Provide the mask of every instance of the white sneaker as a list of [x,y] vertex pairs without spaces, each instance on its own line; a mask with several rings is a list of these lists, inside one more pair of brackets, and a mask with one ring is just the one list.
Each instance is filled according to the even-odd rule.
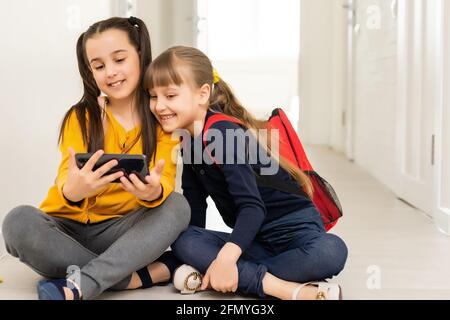
[[325,282],[311,282],[309,283],[300,284],[293,292],[292,295],[292,300],[297,300],[297,297],[300,290],[304,287],[308,285],[318,286],[318,291],[317,293],[316,300],[342,300],[342,291],[341,287],[337,284]]
[[202,282],[202,276],[198,270],[187,264],[183,264],[174,271],[173,282],[174,287],[182,293],[180,294],[192,294],[199,290],[201,286]]

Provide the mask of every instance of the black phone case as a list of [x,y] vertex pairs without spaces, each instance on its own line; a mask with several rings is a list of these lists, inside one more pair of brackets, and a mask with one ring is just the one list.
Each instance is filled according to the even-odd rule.
[[[122,171],[127,178],[132,173],[136,174],[142,182],[146,183],[145,178],[148,174],[148,166],[146,156],[141,154],[103,154],[94,166],[93,171],[97,170],[99,168],[108,162],[112,160],[117,160],[118,164],[107,172],[103,176],[109,175],[117,172]],[[75,155],[77,167],[81,169],[92,156],[95,153],[79,153]],[[117,179],[112,182],[115,183],[120,183],[120,179]]]

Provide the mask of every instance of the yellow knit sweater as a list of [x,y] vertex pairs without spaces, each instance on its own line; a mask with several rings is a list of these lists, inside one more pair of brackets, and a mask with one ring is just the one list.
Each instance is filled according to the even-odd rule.
[[[156,207],[163,203],[175,188],[176,165],[172,159],[172,152],[176,152],[177,141],[171,139],[171,135],[164,132],[159,125],[157,129],[157,140],[156,157],[149,159],[149,171],[153,168],[156,162],[162,158],[165,159],[165,165],[161,179],[163,194],[160,198],[152,202],[142,201],[123,189],[120,184],[112,183],[96,195],[83,200],[80,206],[72,204],[66,200],[62,193],[62,188],[67,179],[69,154],[68,147],[72,147],[76,153],[84,153],[88,150],[83,143],[81,129],[76,114],[72,113],[64,128],[64,138],[60,145],[62,160],[59,166],[58,173],[55,183],[50,189],[46,199],[40,204],[40,209],[50,215],[71,219],[83,223],[97,223],[115,217],[120,217],[142,206],[149,207]],[[106,108],[107,126],[105,134],[105,144],[104,149],[105,153],[122,153],[123,148],[128,149],[127,154],[142,154],[142,139],[135,140],[140,131],[140,125],[131,130],[126,131],[114,117],[110,111]]]

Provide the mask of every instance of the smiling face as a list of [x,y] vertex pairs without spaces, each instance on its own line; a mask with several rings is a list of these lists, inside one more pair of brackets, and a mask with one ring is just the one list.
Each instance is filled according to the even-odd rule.
[[130,44],[127,34],[123,31],[116,29],[109,29],[86,40],[86,51],[87,59],[96,83],[100,90],[106,94],[110,99],[117,100],[129,99],[134,94],[139,83],[140,72],[139,57],[137,50]]
[[[170,133],[177,129],[187,129],[194,136],[194,127],[197,122],[201,127],[208,107],[210,92],[210,86],[206,84],[199,88],[190,84],[185,80],[178,85],[173,83],[168,85],[155,87],[150,90],[150,107],[152,112],[161,125],[163,130]],[[183,71],[184,74],[189,71]]]

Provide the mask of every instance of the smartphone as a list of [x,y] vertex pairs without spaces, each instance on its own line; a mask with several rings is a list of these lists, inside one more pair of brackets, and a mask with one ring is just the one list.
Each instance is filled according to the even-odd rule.
[[[117,172],[122,171],[127,178],[130,174],[134,173],[142,182],[146,183],[145,178],[148,174],[148,166],[146,156],[141,154],[103,154],[94,166],[93,171],[97,170],[99,168],[108,162],[112,160],[117,160],[118,164],[107,172],[104,176],[112,174]],[[95,153],[77,153],[75,156],[77,166],[81,169],[92,156]],[[120,183],[120,179],[117,179],[112,182],[115,183]]]

